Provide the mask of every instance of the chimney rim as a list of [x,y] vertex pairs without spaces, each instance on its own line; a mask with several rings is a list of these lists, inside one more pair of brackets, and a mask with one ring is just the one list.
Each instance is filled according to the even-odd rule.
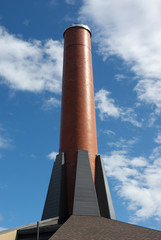
[[73,24],[68,26],[64,31],[63,36],[63,38],[65,34],[68,29],[78,27],[78,28],[82,28],[86,30],[90,33],[90,36],[92,36],[90,28],[86,25],[78,23],[73,23]]

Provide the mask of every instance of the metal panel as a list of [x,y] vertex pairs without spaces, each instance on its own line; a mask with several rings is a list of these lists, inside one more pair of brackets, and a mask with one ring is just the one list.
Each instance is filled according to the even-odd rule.
[[73,215],[79,215],[96,216],[100,216],[99,208],[98,204],[97,197],[93,180],[90,164],[88,155],[88,151],[82,150],[78,150],[77,165],[76,176],[75,191],[74,198]]
[[43,220],[56,217],[59,217],[59,219],[66,219],[67,217],[67,206],[66,187],[66,183],[65,168],[64,153],[59,153],[56,157],[53,168],[49,185],[48,191],[44,208],[43,212],[42,219]]
[[100,156],[98,155],[96,158],[96,172],[95,176],[96,182],[96,189],[97,195],[100,211],[101,216],[108,218],[113,219],[115,220],[116,218],[114,209],[111,196],[109,187],[104,167],[103,162]]
[[62,155],[63,153],[62,161],[61,178],[61,191],[59,205],[59,223],[64,223],[67,219],[69,217],[68,214],[68,209],[67,192],[67,185],[66,174],[66,170],[65,157],[63,152]]

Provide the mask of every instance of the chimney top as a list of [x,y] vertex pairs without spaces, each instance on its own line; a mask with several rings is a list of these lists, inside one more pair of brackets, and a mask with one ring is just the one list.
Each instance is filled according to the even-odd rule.
[[78,27],[79,28],[83,28],[87,30],[90,34],[91,36],[91,31],[89,27],[86,25],[78,23],[73,23],[72,25],[68,26],[65,30],[63,34],[63,38],[64,36],[66,31],[70,28]]

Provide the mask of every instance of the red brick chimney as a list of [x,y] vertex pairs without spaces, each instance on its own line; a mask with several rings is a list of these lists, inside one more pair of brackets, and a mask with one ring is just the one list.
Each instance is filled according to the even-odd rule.
[[64,33],[64,53],[63,76],[62,96],[61,117],[60,144],[59,152],[65,152],[66,166],[67,182],[68,202],[68,206],[69,214],[72,214],[75,182],[76,171],[77,151],[80,150],[88,150],[93,179],[95,179],[95,160],[97,153],[97,142],[96,131],[95,110],[94,95],[93,82],[92,61],[91,50],[91,34],[90,30],[87,25],[78,24],[74,24],[67,28]]
[[107,179],[103,163],[101,156],[97,155],[97,141],[96,132],[95,109],[94,99],[93,78],[92,68],[91,45],[91,34],[90,30],[86,25],[78,24],[73,24],[64,31],[64,56],[63,75],[62,96],[61,117],[60,144],[59,153],[56,157],[53,168],[50,181],[42,216],[42,220],[53,218],[57,218],[60,224],[66,221],[70,215],[91,216],[102,216],[107,218],[116,219]]

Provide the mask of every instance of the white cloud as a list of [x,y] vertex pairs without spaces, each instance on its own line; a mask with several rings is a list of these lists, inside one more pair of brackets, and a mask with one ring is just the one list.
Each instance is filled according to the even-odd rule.
[[58,4],[58,1],[56,0],[50,0],[49,3],[49,5],[53,7]]
[[[0,148],[6,148],[10,147],[11,141],[11,139],[6,138],[2,136],[0,136]],[[1,154],[1,156],[2,156],[2,155]]]
[[155,160],[159,159],[159,158],[161,155],[161,146],[157,146],[159,147],[154,148],[150,156],[150,159]]
[[96,108],[98,108],[100,112],[100,113],[99,117],[100,115],[101,120],[105,120],[103,119],[109,116],[111,117],[118,118],[120,115],[120,110],[119,108],[115,106],[115,102],[114,99],[113,99],[109,97],[110,94],[111,93],[103,89],[102,89],[98,91],[95,95]]
[[128,76],[126,76],[122,74],[117,74],[116,73],[115,78],[117,81],[121,81],[128,78],[126,77]]
[[113,135],[113,136],[117,134],[113,131],[111,130],[104,130],[104,133],[108,135]]
[[158,109],[161,109],[161,79],[142,79],[144,80],[140,80],[136,86],[135,89],[137,91],[138,97],[141,101],[145,101],[146,103],[150,103],[155,104]]
[[130,164],[135,167],[141,167],[146,166],[147,163],[145,158],[143,157],[134,157],[131,161],[131,163]]
[[156,143],[161,144],[161,133],[159,132],[157,136],[154,140]]
[[[0,148],[9,148],[11,145],[12,140],[10,138],[6,137],[5,130],[2,124],[0,122]],[[0,158],[4,157],[2,156],[4,155],[0,154]]]
[[51,98],[47,100],[46,99],[42,106],[42,109],[45,110],[50,110],[56,107],[60,106],[61,103],[60,100],[57,99],[53,97],[49,97]]
[[107,144],[111,147],[117,149],[118,152],[118,150],[120,151],[124,151],[126,152],[127,150],[130,151],[131,147],[138,142],[138,139],[137,138],[133,138],[129,140],[127,139],[121,138],[117,141],[113,142],[108,142]]
[[115,55],[123,59],[128,64],[131,69],[138,77],[138,82],[135,89],[140,100],[149,103],[155,104],[157,108],[161,108],[161,56],[161,33],[160,29],[161,19],[161,0],[124,0],[120,1],[116,0],[110,1],[112,0],[84,0],[82,8],[80,10],[80,20],[85,22],[93,27],[95,34],[94,40],[99,44],[99,52],[103,55],[104,59],[111,55]]
[[115,100],[109,97],[110,93],[104,89],[100,89],[95,95],[96,108],[99,109],[99,115],[101,120],[104,120],[109,117],[120,118],[121,118],[121,120],[125,122],[129,122],[135,126],[140,127],[142,126],[142,124],[136,120],[137,115],[136,114],[132,108],[122,107],[122,108],[115,105]]
[[56,159],[56,155],[59,153],[56,152],[52,152],[46,156],[51,160],[55,160]]
[[132,108],[122,108],[122,112],[121,110],[120,115],[122,121],[129,122],[135,126],[137,127],[141,127],[142,125],[142,123],[141,123],[136,120],[137,116],[137,115]]
[[161,188],[160,184],[161,180],[161,153],[155,161],[152,161],[141,156],[137,157],[129,157],[126,151],[114,151],[107,155],[103,156],[105,167],[106,172],[109,177],[111,177],[117,181],[115,189],[119,195],[125,200],[127,200],[127,206],[129,210],[133,212],[134,217],[128,220],[136,223],[142,220],[147,220],[152,217],[156,218],[161,221],[161,206],[160,202],[161,196]]
[[45,90],[57,93],[61,92],[61,85],[62,65],[63,51],[62,42],[56,41],[50,39],[43,42],[36,40],[24,41],[26,40],[21,39],[16,36],[9,33],[2,27],[0,27],[0,78],[0,82],[7,85],[11,88],[15,90],[29,91],[34,92],[39,92]]
[[0,231],[2,231],[6,230],[6,228],[0,227]]
[[65,0],[67,4],[74,5],[75,4],[75,0]]

